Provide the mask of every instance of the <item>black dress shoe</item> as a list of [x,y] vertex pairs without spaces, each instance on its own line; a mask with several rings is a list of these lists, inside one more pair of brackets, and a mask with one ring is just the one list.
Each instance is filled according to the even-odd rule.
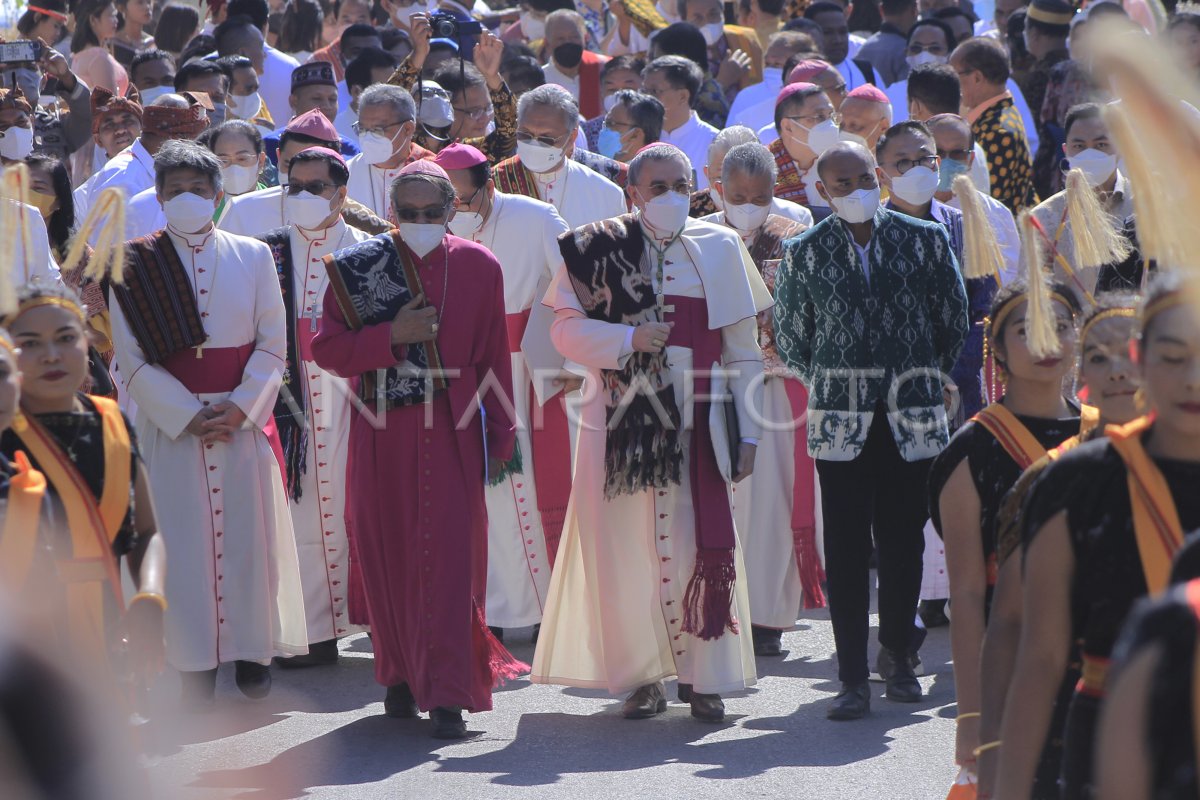
[[755,656],[780,656],[782,651],[781,644],[782,630],[768,628],[757,626],[752,626],[752,636]]
[[181,671],[181,702],[184,709],[188,711],[203,711],[211,709],[215,702],[215,688],[217,676],[217,669],[198,671]]
[[693,693],[691,684],[683,683],[677,683],[677,695],[679,702],[686,703],[690,703]]
[[827,718],[836,721],[845,721],[861,719],[870,711],[870,691],[869,684],[865,681],[854,684],[843,683],[842,689],[827,711]]
[[932,628],[944,626],[949,624],[949,619],[945,613],[947,600],[928,600],[920,602],[919,613],[926,628]]
[[690,695],[691,715],[702,722],[717,723],[724,721],[725,709],[723,702],[720,696],[716,694],[703,694],[692,691]]
[[649,718],[666,711],[667,705],[664,685],[660,682],[641,687],[633,692],[623,705],[623,716],[627,719],[642,719]]
[[886,683],[886,697],[892,701],[906,703],[916,703],[922,699],[922,690],[914,672],[912,658],[909,653],[902,653],[886,648],[881,648],[877,660],[877,670]]
[[434,723],[433,738],[453,740],[466,738],[467,734],[466,724],[462,717],[462,711],[443,707],[437,707],[432,710],[430,714],[431,719]]
[[244,696],[251,699],[263,699],[271,692],[272,680],[269,666],[265,666],[255,662],[239,660],[235,662],[235,683]]
[[406,683],[402,683],[387,688],[384,704],[385,715],[392,718],[402,718],[409,719],[418,717],[419,709],[410,689]]
[[504,632],[502,628],[493,626],[489,626],[489,630],[492,634],[498,641],[503,642],[504,640]]
[[308,654],[291,657],[277,657],[274,661],[280,668],[291,669],[333,665],[337,664],[339,659],[337,640],[332,639],[326,641],[310,644]]

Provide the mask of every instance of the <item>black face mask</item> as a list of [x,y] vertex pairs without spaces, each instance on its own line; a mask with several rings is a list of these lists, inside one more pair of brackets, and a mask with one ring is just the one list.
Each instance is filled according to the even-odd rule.
[[553,57],[556,63],[563,67],[570,69],[574,68],[581,63],[584,48],[581,44],[573,43],[565,43],[560,45],[553,50]]

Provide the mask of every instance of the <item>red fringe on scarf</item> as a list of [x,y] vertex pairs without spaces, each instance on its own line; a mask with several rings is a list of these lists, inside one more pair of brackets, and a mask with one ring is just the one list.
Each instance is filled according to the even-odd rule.
[[803,606],[805,610],[825,607],[827,603],[820,584],[825,580],[825,573],[820,561],[816,546],[814,527],[806,527],[793,531],[793,539],[803,592]]
[[475,624],[473,628],[473,643],[475,650],[484,661],[493,688],[500,686],[523,675],[530,673],[531,667],[515,658],[491,632],[487,626],[482,610],[476,604],[475,609]]
[[728,630],[736,635],[739,631],[739,624],[733,613],[733,593],[736,576],[733,550],[701,550],[697,551],[696,565],[683,597],[684,615],[681,630],[704,640],[712,640],[718,638]]

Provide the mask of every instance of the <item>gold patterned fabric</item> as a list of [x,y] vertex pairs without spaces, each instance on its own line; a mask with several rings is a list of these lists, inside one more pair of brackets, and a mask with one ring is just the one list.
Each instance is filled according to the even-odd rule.
[[983,111],[972,124],[972,131],[976,140],[986,152],[991,180],[991,195],[1011,210],[1014,214],[1035,204],[1036,198],[1033,182],[1032,160],[1023,123],[1011,97],[1004,97]]

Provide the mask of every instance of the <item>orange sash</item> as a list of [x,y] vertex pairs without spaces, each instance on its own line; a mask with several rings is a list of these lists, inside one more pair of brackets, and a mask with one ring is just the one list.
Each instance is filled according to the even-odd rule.
[[33,469],[27,455],[21,451],[16,451],[13,461],[16,471],[10,480],[3,531],[0,535],[0,567],[4,582],[11,589],[20,591],[32,564],[36,547],[41,503],[46,489],[46,479],[41,473]]
[[[1198,637],[1195,652],[1193,656],[1192,695],[1192,720],[1194,743],[1197,756],[1200,757],[1200,637]],[[1187,600],[1198,620],[1200,620],[1200,580],[1191,580],[1186,587]]]
[[85,649],[104,648],[104,591],[110,591],[119,609],[124,608],[119,568],[111,547],[128,512],[131,476],[131,445],[129,435],[116,402],[106,398],[90,396],[102,420],[105,473],[103,495],[97,503],[86,481],[58,443],[34,417],[21,414],[14,420],[13,429],[30,455],[36,460],[65,509],[72,546],[71,557],[55,559],[58,573],[66,592],[70,641]]
[[1146,452],[1141,441],[1141,435],[1152,425],[1149,417],[1143,417],[1123,426],[1109,426],[1107,433],[1114,448],[1121,457],[1127,470],[1127,482],[1133,517],[1135,535],[1146,581],[1151,595],[1158,595],[1167,588],[1173,556],[1183,543],[1183,531],[1171,492],[1161,472]]
[[972,419],[984,427],[1001,445],[1023,471],[1036,461],[1046,455],[1046,450],[1012,412],[999,403],[994,403],[979,411]]

